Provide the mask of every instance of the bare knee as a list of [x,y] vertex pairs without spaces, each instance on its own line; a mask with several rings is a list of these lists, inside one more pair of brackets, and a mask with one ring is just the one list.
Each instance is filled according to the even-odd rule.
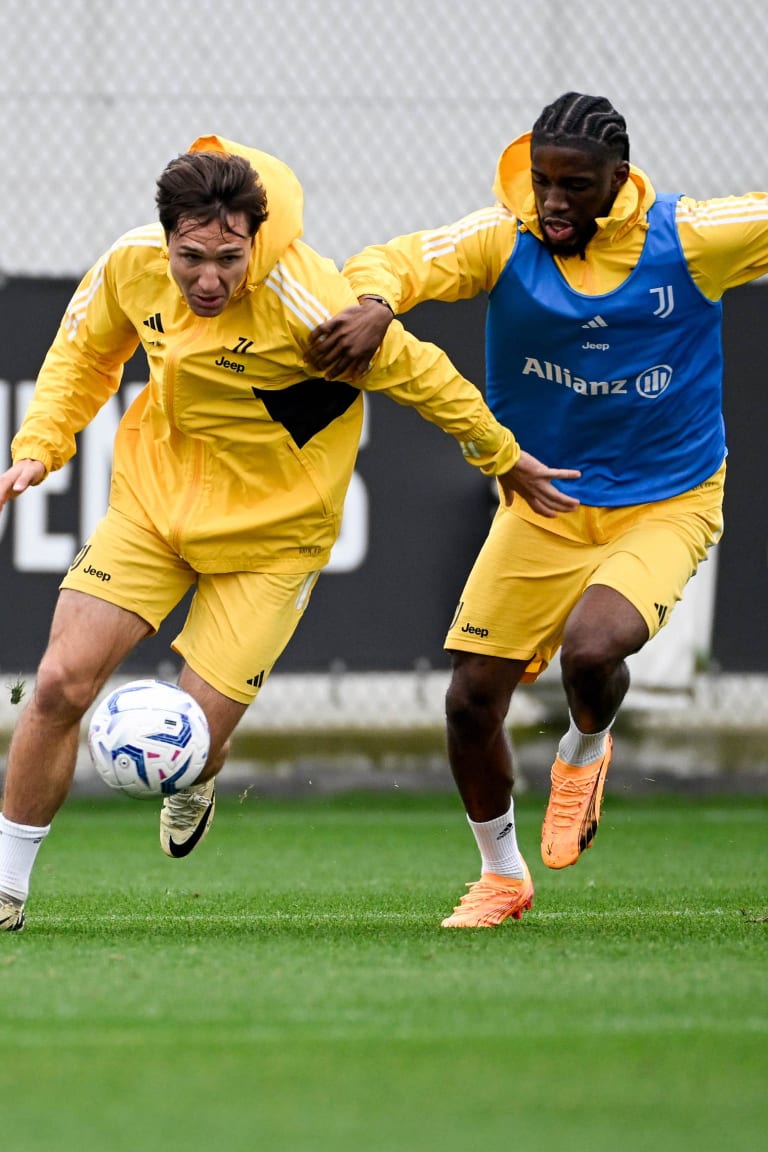
[[79,721],[93,702],[100,686],[91,675],[78,674],[68,667],[53,654],[45,654],[37,672],[33,698],[36,709],[47,718],[71,723]]
[[632,620],[632,629],[615,629],[569,625],[564,636],[560,659],[562,679],[567,692],[594,694],[605,690],[607,686],[627,688],[629,675],[626,661],[627,657],[641,648],[647,638],[647,628],[639,615],[632,610],[638,621]]
[[581,635],[573,638],[563,644],[560,660],[563,680],[567,683],[578,683],[584,681],[597,681],[608,678],[619,664],[623,662],[623,654],[616,654],[608,650],[598,637]]
[[475,739],[481,736],[490,737],[503,727],[509,707],[513,689],[519,677],[509,676],[513,662],[501,660],[497,658],[463,657],[454,660],[454,670],[446,695],[446,715],[448,726],[454,734]]
[[648,638],[648,627],[639,611],[622,595],[610,587],[595,585],[588,588],[570,615],[565,628],[561,651],[561,670],[565,685],[600,685],[617,676],[622,680],[626,673],[625,659],[642,648]]

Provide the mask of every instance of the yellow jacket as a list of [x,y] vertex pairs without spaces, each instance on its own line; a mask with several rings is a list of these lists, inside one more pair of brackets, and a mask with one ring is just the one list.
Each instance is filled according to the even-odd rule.
[[[429,298],[447,301],[470,298],[494,287],[513,250],[518,227],[528,229],[541,239],[530,174],[530,132],[510,143],[499,160],[493,189],[498,202],[441,228],[404,235],[384,245],[370,246],[346,262],[343,269],[357,296],[368,293],[384,296],[400,313]],[[753,192],[746,195],[699,201],[683,195],[678,202],[676,219],[682,247],[692,278],[706,298],[718,301],[727,289],[768,274],[768,192]],[[630,177],[617,195],[608,217],[597,219],[597,232],[587,245],[584,256],[555,257],[556,264],[572,289],[587,296],[611,292],[625,280],[638,261],[647,228],[647,212],[655,199],[655,191],[646,173],[631,165]]]
[[443,352],[408,335],[399,323],[392,324],[371,369],[357,385],[319,380],[304,359],[309,334],[316,325],[356,300],[339,269],[301,241],[303,198],[298,179],[283,163],[266,154],[214,136],[198,138],[190,150],[214,150],[243,154],[259,173],[267,192],[269,216],[256,236],[247,277],[220,317],[199,318],[189,309],[170,273],[166,243],[160,224],[144,226],[123,235],[85,276],[73,297],[40,372],[34,397],[12,446],[12,459],[39,459],[48,471],[59,468],[76,453],[76,435],[119,388],[125,363],[141,343],[148,359],[149,382],[122,418],[115,442],[110,503],[130,518],[157,531],[198,571],[273,570],[302,573],[325,565],[338,534],[346,491],[354,468],[362,421],[362,390],[385,392],[457,438],[467,459],[491,476],[514,466],[520,453],[512,435],[495,420],[477,389],[457,373]]

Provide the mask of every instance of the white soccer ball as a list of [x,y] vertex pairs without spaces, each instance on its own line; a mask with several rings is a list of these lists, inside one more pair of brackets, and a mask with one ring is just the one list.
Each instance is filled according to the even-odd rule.
[[207,760],[210,738],[206,716],[197,702],[177,685],[157,679],[141,679],[127,683],[109,694],[97,706],[89,723],[88,744],[94,767],[107,785],[135,797],[150,797],[174,793],[196,782]]

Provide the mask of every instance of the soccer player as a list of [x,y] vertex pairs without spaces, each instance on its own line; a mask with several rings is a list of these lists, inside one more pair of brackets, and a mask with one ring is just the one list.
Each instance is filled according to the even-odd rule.
[[337,535],[362,429],[362,389],[384,392],[457,438],[468,462],[498,477],[508,500],[517,492],[543,511],[568,507],[576,501],[554,489],[552,479],[576,473],[547,468],[525,452],[490,412],[477,388],[459,375],[443,353],[394,325],[356,383],[319,378],[304,360],[312,328],[357,300],[338,268],[301,242],[303,191],[294,174],[278,159],[214,136],[201,138],[166,167],[156,185],[159,222],[124,234],[87,274],[75,293],[40,371],[33,400],[13,441],[11,466],[0,478],[0,507],[63,465],[75,453],[75,437],[119,387],[124,366],[141,343],[147,357],[150,381],[122,418],[115,441],[109,509],[64,576],[32,697],[18,720],[9,750],[0,831],[0,930],[20,930],[36,854],[71,786],[83,715],[122,660],[195,586],[189,614],[173,646],[184,661],[178,682],[202,705],[211,731],[211,752],[199,784],[162,802],[160,840],[166,854],[183,858],[206,836],[214,813],[216,774],[224,763],[231,734],[292,636]]
[[648,176],[630,163],[626,122],[606,98],[568,92],[543,109],[531,131],[511,142],[499,160],[494,188],[498,202],[445,227],[401,237],[358,253],[343,268],[359,298],[376,297],[318,327],[310,345],[320,371],[362,370],[391,318],[425,300],[454,301],[488,291],[486,396],[493,412],[538,457],[580,470],[580,478],[556,483],[580,505],[561,515],[531,507],[524,497],[500,507],[463,591],[445,643],[453,662],[447,697],[448,748],[453,774],[480,852],[481,875],[442,924],[448,927],[483,927],[518,917],[531,905],[533,886],[515,835],[512,758],[504,721],[517,684],[535,679],[559,650],[570,724],[557,749],[541,839],[542,862],[555,870],[574,864],[596,835],[612,746],[611,727],[630,683],[626,661],[665,625],[687,582],[721,533],[726,448],[722,415],[721,297],[726,290],[768,273],[768,193],[701,201],[656,192]]

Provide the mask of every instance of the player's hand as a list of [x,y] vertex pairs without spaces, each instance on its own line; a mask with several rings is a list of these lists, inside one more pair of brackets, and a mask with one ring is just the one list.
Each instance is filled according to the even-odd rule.
[[8,500],[16,498],[31,486],[36,486],[44,480],[46,473],[44,465],[39,461],[31,459],[23,459],[18,461],[0,476],[0,510],[4,507]]
[[372,360],[393,318],[392,312],[387,306],[376,300],[367,300],[363,298],[358,305],[351,306],[315,328],[310,335],[307,358],[313,368],[322,373],[326,379],[357,379],[369,370]]
[[562,513],[571,511],[580,505],[578,500],[561,492],[551,481],[559,479],[577,479],[581,474],[578,470],[549,468],[531,455],[523,451],[516,465],[507,472],[497,477],[502,490],[505,505],[509,507],[515,493],[523,497],[532,509],[541,515],[552,518]]

